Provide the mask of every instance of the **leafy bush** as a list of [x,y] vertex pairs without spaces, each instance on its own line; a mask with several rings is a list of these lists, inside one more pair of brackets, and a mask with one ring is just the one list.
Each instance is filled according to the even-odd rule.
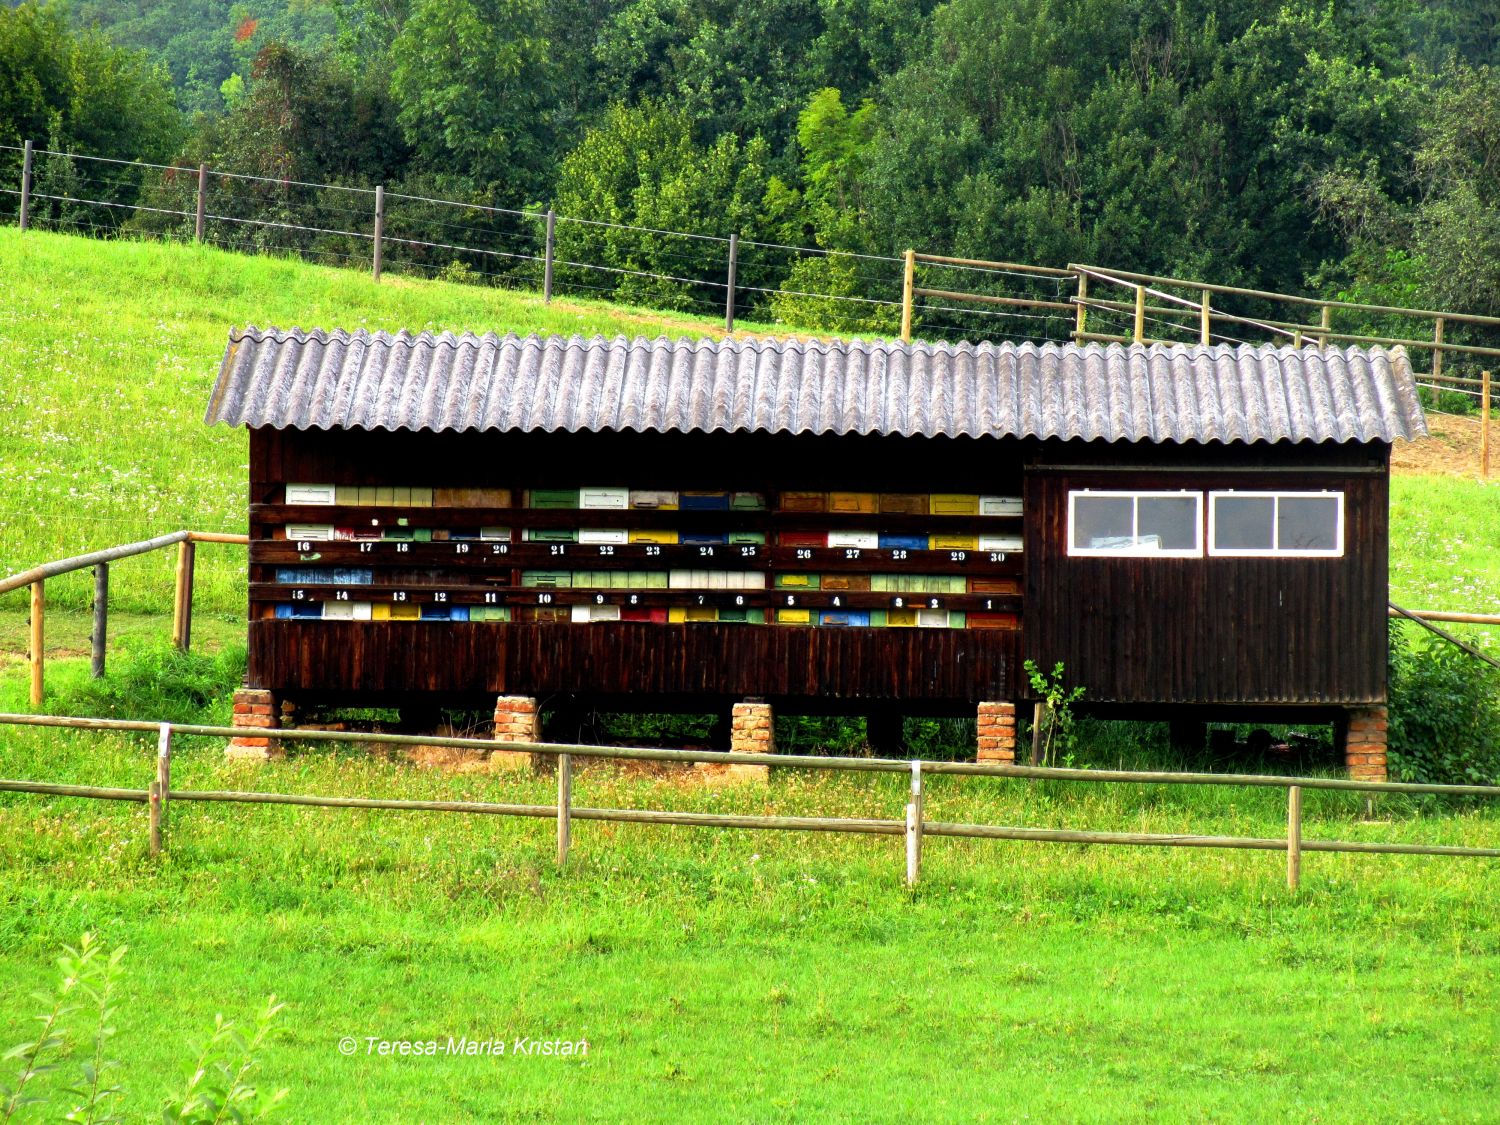
[[246,665],[246,650],[241,646],[228,646],[216,654],[182,652],[163,639],[137,643],[125,639],[118,654],[112,654],[103,679],[85,680],[63,687],[48,705],[56,713],[175,722],[229,722],[233,692],[242,684]]
[[1500,784],[1500,672],[1453,645],[1438,640],[1416,642],[1406,627],[1396,626],[1390,632],[1388,758],[1392,775],[1399,780],[1429,783]]
[[[118,1111],[125,1092],[117,1077],[124,1064],[107,1056],[108,1042],[115,1036],[116,996],[123,978],[124,945],[109,951],[87,932],[76,949],[66,946],[57,962],[60,974],[55,992],[35,992],[31,998],[40,1008],[35,1035],[5,1051],[3,1062],[14,1072],[0,1077],[0,1122],[57,1120],[105,1125],[126,1120]],[[193,1069],[183,1089],[168,1098],[161,1110],[164,1121],[206,1125],[225,1121],[246,1122],[264,1120],[289,1093],[285,1088],[274,1091],[259,1090],[248,1081],[282,1007],[271,996],[248,1037],[222,1015],[216,1016],[214,1033],[194,1052]]]

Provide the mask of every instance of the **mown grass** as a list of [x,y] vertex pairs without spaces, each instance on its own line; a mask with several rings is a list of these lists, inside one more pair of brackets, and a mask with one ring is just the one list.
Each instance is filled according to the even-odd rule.
[[1433,475],[1394,475],[1391,482],[1391,547],[1390,580],[1392,600],[1409,607],[1500,614],[1500,479],[1485,482]]
[[[172,811],[167,856],[149,859],[141,807],[10,797],[0,803],[0,994],[16,998],[38,982],[56,945],[87,929],[129,946],[132,969],[115,1054],[129,1061],[130,1111],[142,1117],[187,1064],[186,1038],[220,1011],[249,1016],[269,992],[286,999],[289,1037],[264,1054],[264,1081],[293,1088],[288,1118],[307,1121],[688,1120],[1491,1120],[1500,1094],[1500,865],[1486,861],[1309,855],[1303,893],[1287,894],[1276,853],[1179,852],[929,840],[921,892],[902,889],[900,840],[580,824],[569,870],[554,871],[550,821],[179,803]],[[1275,836],[1285,828],[1279,792],[1096,787],[938,779],[929,786],[929,816],[953,820]],[[225,766],[216,744],[180,748],[176,785],[547,803],[554,792],[549,778],[449,774],[355,754],[310,753],[257,772]],[[905,779],[810,777],[783,771],[765,789],[716,789],[586,768],[576,798],[587,805],[898,817]],[[150,747],[118,738],[5,731],[6,773],[139,787],[150,770]],[[1497,813],[1459,810],[1419,818],[1416,805],[1389,798],[1375,823],[1361,821],[1357,799],[1309,793],[1308,836],[1500,844]],[[342,1057],[341,1036],[422,1039],[467,1036],[588,1038],[588,1060]],[[0,1037],[25,1034],[25,1003],[5,1003]]]
[[[247,445],[244,431],[203,425],[203,415],[230,329],[237,326],[614,334],[722,335],[722,325],[706,319],[589,301],[561,300],[545,306],[539,294],[390,276],[378,285],[359,272],[183,245],[101,240],[0,227],[0,478],[0,573],[11,573],[44,561],[181,528],[244,532]],[[119,610],[155,613],[170,605],[172,557],[167,551],[116,565],[111,597]],[[198,606],[210,613],[244,613],[244,550],[209,546],[199,551]],[[85,608],[91,596],[87,574],[49,583],[49,598],[60,607]]]
[[[148,857],[142,807],[3,795],[0,818],[0,1046],[28,1032],[27,991],[46,982],[56,947],[89,929],[132,949],[116,1054],[125,1060],[131,1119],[144,1118],[189,1065],[189,1046],[219,1011],[248,1019],[272,991],[287,1000],[288,1036],[264,1055],[265,1082],[293,1088],[288,1121],[695,1120],[1493,1120],[1500,1094],[1500,865],[1484,860],[1307,855],[1303,892],[1286,893],[1278,854],[929,840],[921,893],[905,892],[898,839],[578,824],[570,869],[554,871],[550,821],[199,804],[174,807],[166,856]],[[181,526],[243,528],[244,435],[201,426],[201,409],[232,323],[604,331],[713,331],[701,322],[432,283],[373,283],[353,273],[188,248],[106,243],[0,229],[0,462],[10,486],[0,504],[0,570]],[[929,785],[929,817],[979,822],[1263,836],[1284,832],[1282,794],[1262,790],[1092,786],[939,779]],[[1393,489],[1393,597],[1418,606],[1476,609],[1495,604],[1500,523],[1494,485],[1398,477]],[[310,752],[256,771],[226,766],[218,742],[179,745],[175,786],[547,803],[549,778],[447,773],[351,752]],[[576,800],[600,806],[899,817],[905,780],[776,774],[767,788],[724,789],[595,768],[580,772]],[[1500,811],[1385,799],[1369,823],[1357,798],[1308,793],[1308,836],[1500,845]],[[143,787],[152,748],[122,737],[0,728],[0,776]],[[589,1038],[587,1060],[342,1057],[343,1036]],[[165,627],[171,560],[159,556],[116,567],[116,696],[140,690],[130,645]],[[243,565],[234,548],[201,549],[198,636],[207,649],[233,648],[243,610]],[[87,579],[50,583],[52,643],[76,654],[86,634]],[[88,699],[85,662],[49,663],[50,704]],[[24,606],[0,609],[0,648],[22,647]],[[22,710],[24,681],[0,667],[0,708]],[[222,722],[228,681],[198,712]],[[172,702],[135,698],[152,716]]]

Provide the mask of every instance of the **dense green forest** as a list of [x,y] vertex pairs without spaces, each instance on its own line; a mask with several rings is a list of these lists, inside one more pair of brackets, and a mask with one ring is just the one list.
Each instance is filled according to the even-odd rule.
[[[72,5],[28,2],[0,12],[0,145],[31,137],[55,149],[210,166],[280,179],[276,191],[251,183],[223,188],[238,217],[278,215],[310,228],[348,230],[340,215],[369,208],[360,196],[293,191],[295,181],[371,186],[409,197],[395,251],[433,269],[474,270],[423,248],[428,241],[534,249],[534,221],[480,211],[457,222],[419,201],[432,196],[501,208],[551,207],[575,217],[878,256],[914,247],[965,256],[1056,264],[1079,261],[1269,288],[1500,314],[1500,13],[1490,0],[948,0],[206,0],[76,0]],[[890,268],[849,255],[780,255],[750,248],[741,275],[769,313],[839,329],[888,328],[888,307],[798,299],[796,293],[890,296]],[[560,281],[678,307],[712,304],[713,294],[639,275],[703,276],[704,246],[609,227],[560,227],[559,256],[621,272],[561,271]],[[188,188],[170,175],[89,188],[171,209]],[[320,235],[294,247],[336,258],[360,252],[358,241]],[[523,277],[532,264],[490,256],[477,272]],[[84,173],[54,158],[39,173],[64,187]],[[16,153],[0,151],[0,180],[14,181]],[[93,209],[88,224],[108,227],[126,216]],[[226,230],[223,241],[264,239],[250,228]]]

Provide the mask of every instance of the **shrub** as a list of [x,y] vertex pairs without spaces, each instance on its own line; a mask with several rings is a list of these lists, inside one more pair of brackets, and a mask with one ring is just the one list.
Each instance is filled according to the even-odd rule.
[[230,646],[216,654],[182,652],[165,640],[142,642],[125,639],[118,655],[112,654],[105,676],[97,680],[83,680],[60,690],[49,706],[57,713],[180,723],[212,721],[229,722],[233,693],[243,680],[247,651],[241,646]]
[[1500,672],[1446,641],[1414,641],[1407,627],[1395,626],[1390,637],[1388,759],[1393,778],[1424,783],[1500,784]]

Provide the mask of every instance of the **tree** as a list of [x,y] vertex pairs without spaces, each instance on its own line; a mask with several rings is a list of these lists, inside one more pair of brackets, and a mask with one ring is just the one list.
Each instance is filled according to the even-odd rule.
[[544,182],[550,76],[545,43],[538,34],[541,0],[412,0],[408,16],[391,46],[391,91],[407,141],[424,164],[466,177],[497,192],[501,198],[517,203],[534,196]]
[[[92,31],[74,32],[68,26],[64,8],[29,1],[14,8],[0,8],[0,144],[17,145],[30,138],[43,148],[120,159],[161,161],[171,153],[181,134],[181,124],[165,69],[140,53],[113,46],[102,34]],[[65,157],[42,157],[36,170],[41,194],[69,194],[113,202],[133,202],[138,185],[129,172],[101,175],[92,167]],[[0,151],[0,176],[12,184],[19,171],[19,154]],[[92,206],[87,213],[89,223],[111,227],[119,216],[113,211]],[[35,214],[44,222],[51,205],[44,201]],[[82,217],[70,209],[67,219]],[[47,186],[66,190],[44,191]]]
[[[757,138],[744,145],[732,134],[720,135],[708,146],[695,143],[687,114],[649,100],[636,107],[614,105],[561,164],[553,205],[560,215],[609,223],[725,237],[732,232],[755,235],[762,215],[767,186],[765,143]],[[573,284],[609,288],[625,299],[677,308],[722,309],[723,288],[686,286],[663,277],[710,278],[724,270],[723,246],[699,239],[665,237],[645,231],[564,223],[558,229],[558,258],[608,267],[619,272],[561,269],[558,277]],[[744,283],[756,285],[757,258],[747,251],[741,258]]]

